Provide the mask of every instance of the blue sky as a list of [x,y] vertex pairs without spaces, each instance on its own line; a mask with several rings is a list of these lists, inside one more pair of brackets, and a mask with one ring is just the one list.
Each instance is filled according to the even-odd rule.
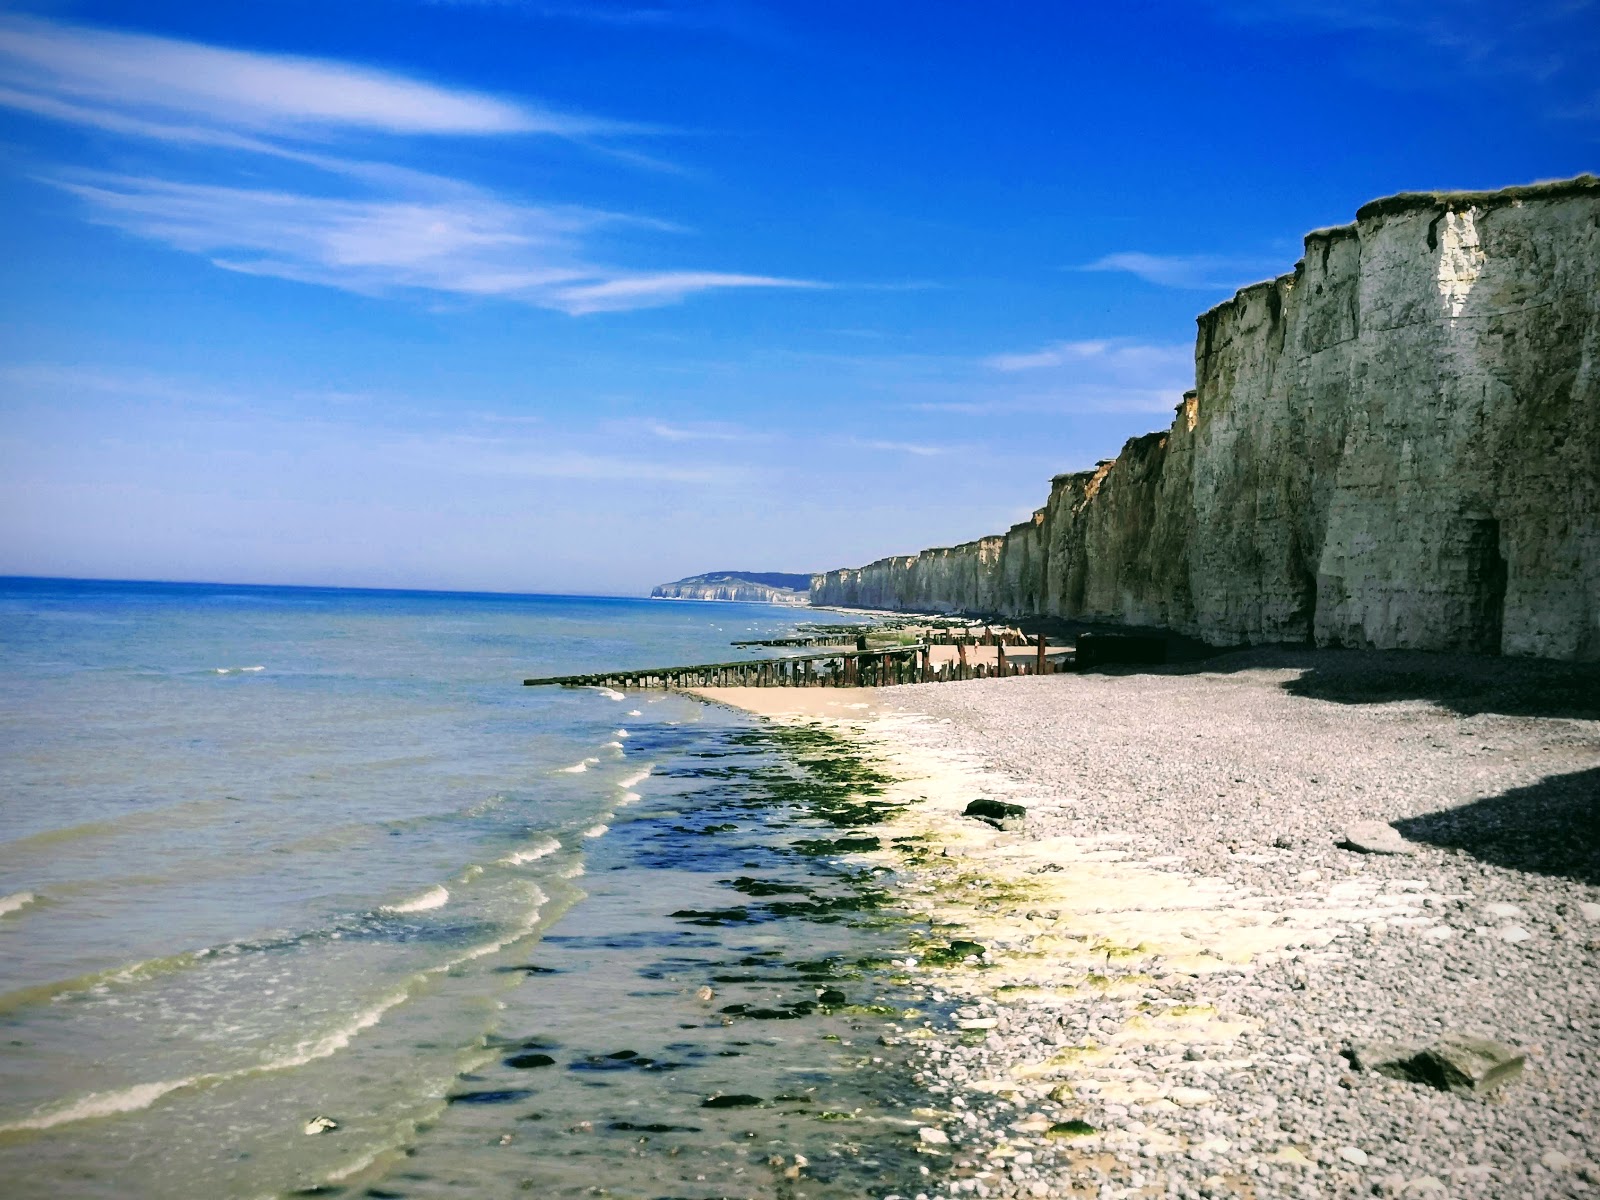
[[1349,220],[1363,201],[1399,190],[1498,187],[1600,167],[1600,3],[1302,0],[1130,4],[556,3],[510,0],[106,4],[43,1],[0,8],[0,573],[615,593],[709,568],[820,570],[998,531],[1044,501],[1050,475],[1114,455],[1124,438],[1164,426],[1192,374],[1193,317],[1243,284],[1291,269],[1304,231]]

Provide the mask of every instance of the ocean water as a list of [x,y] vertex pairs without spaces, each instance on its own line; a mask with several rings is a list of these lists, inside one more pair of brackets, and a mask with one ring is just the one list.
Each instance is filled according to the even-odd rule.
[[7,1196],[545,1195],[833,1197],[918,1176],[899,1065],[877,1035],[918,1001],[885,963],[906,942],[877,879],[840,856],[871,812],[872,771],[841,749],[672,694],[520,687],[523,676],[739,657],[731,639],[786,634],[808,614],[768,606],[250,587],[3,580],[0,592],[0,1171]]

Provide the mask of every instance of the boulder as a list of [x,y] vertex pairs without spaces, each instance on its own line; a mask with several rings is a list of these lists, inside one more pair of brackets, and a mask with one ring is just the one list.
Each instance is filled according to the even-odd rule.
[[1451,1033],[1421,1048],[1388,1043],[1369,1042],[1352,1047],[1346,1055],[1357,1069],[1411,1082],[1423,1083],[1441,1090],[1465,1094],[1481,1094],[1520,1075],[1525,1065],[1526,1057],[1492,1040]]
[[964,811],[964,815],[983,821],[998,829],[1005,830],[1012,830],[1021,828],[1026,817],[1026,808],[1020,805],[987,798],[978,798],[969,803]]
[[1361,821],[1348,827],[1339,846],[1344,849],[1370,854],[1407,855],[1415,853],[1415,846],[1407,841],[1398,831],[1386,823],[1378,821]]

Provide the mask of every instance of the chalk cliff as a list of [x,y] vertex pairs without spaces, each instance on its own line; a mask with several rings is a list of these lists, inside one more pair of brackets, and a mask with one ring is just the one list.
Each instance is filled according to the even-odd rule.
[[1585,177],[1485,193],[1402,194],[1365,205],[1351,225],[1313,232],[1292,273],[1244,289],[1197,320],[1196,382],[1167,431],[1129,440],[1117,460],[1055,479],[1045,506],[1005,534],[813,576],[813,604],[1051,616],[1167,627],[1217,644],[1286,641],[1342,646],[1454,650],[1600,661],[1600,179]]
[[803,575],[767,572],[711,572],[656,586],[651,591],[651,598],[732,601],[752,603],[770,603],[805,606],[810,602],[805,587],[810,577]]

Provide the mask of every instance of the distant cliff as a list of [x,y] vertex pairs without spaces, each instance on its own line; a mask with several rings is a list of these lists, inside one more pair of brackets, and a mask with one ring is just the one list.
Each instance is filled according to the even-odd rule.
[[812,577],[804,574],[769,572],[745,572],[729,571],[707,573],[656,586],[651,593],[652,598],[732,601],[794,605],[809,604],[808,589]]
[[1168,627],[1219,644],[1286,641],[1332,646],[1457,650],[1600,661],[1600,180],[1587,174],[1572,180],[1484,193],[1403,194],[1365,205],[1353,224],[1311,233],[1293,272],[1244,289],[1197,320],[1196,381],[1168,431],[1131,439],[1114,462],[1054,479],[1045,507],[1004,534],[812,577],[813,604],[1054,616]]

